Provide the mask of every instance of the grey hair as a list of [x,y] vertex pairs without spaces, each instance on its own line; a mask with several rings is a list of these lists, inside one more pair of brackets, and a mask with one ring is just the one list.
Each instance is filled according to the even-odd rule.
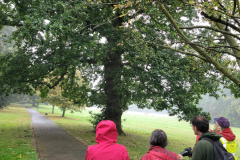
[[168,144],[167,137],[166,133],[162,130],[158,129],[157,129],[153,131],[151,135],[150,139],[149,143],[150,141],[150,147],[157,146],[161,146],[159,147],[165,148],[167,145]]

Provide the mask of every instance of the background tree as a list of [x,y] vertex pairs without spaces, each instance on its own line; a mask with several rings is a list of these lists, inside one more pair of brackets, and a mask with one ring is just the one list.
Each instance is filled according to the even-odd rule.
[[16,94],[12,94],[7,96],[5,95],[0,95],[0,109],[4,110],[3,109],[4,107],[8,107],[11,103],[18,102],[24,99],[24,95]]
[[36,95],[31,95],[33,96],[29,95],[27,97],[27,102],[32,104],[32,107],[37,107],[38,109],[39,105],[39,101],[38,103],[39,97]]
[[41,96],[43,97],[39,99],[39,102],[47,102],[52,105],[52,113],[54,113],[54,107],[57,106],[61,109],[63,113],[62,112],[62,117],[64,117],[67,110],[71,110],[70,111],[72,114],[74,111],[79,112],[85,107],[81,106],[77,106],[79,105],[73,103],[69,98],[63,97],[62,92],[62,90],[60,86],[56,86],[55,88],[50,90],[47,95],[48,96],[44,97],[39,93],[40,98]]
[[[102,108],[101,118],[115,121],[119,134],[123,133],[121,122],[122,113],[127,110],[129,105],[134,103],[141,108],[153,108],[158,111],[164,109],[168,110],[170,115],[178,115],[179,119],[189,120],[194,115],[199,114],[209,117],[209,114],[196,107],[201,94],[208,93],[217,97],[219,71],[204,61],[208,59],[202,56],[189,53],[190,48],[183,49],[186,54],[182,55],[177,52],[179,47],[182,48],[183,43],[177,43],[175,50],[169,48],[168,42],[175,42],[180,39],[165,17],[165,13],[160,10],[157,2],[149,2],[142,7],[138,1],[129,5],[119,0],[113,1],[108,0],[100,1],[69,1],[61,0],[57,2],[51,1],[19,1],[5,0],[0,3],[0,24],[18,27],[12,37],[18,50],[7,54],[0,59],[0,63],[4,64],[1,70],[0,81],[5,82],[0,87],[0,93],[10,93],[20,92],[29,94],[39,89],[44,95],[59,84],[63,91],[62,96],[67,97],[80,106],[89,106],[96,105]],[[177,3],[169,6],[169,11],[175,13],[174,18],[184,24],[191,24],[192,16],[187,14],[190,18],[187,23],[180,18],[188,13],[197,15],[194,9],[186,5],[176,11]],[[78,69],[83,79],[81,86],[77,83],[79,78],[75,75]],[[106,43],[99,43],[102,38],[106,39]],[[138,14],[133,13],[134,6]],[[132,18],[134,23],[130,25]],[[47,83],[44,79],[50,79]],[[141,18],[137,16],[144,14]],[[97,85],[92,84],[97,81]]]
[[202,107],[204,111],[209,112],[211,116],[211,117],[215,118],[218,117],[223,116],[229,119],[231,126],[239,127],[240,113],[240,103],[239,99],[236,99],[231,93],[229,89],[223,89],[223,93],[218,93],[221,95],[218,100],[213,97],[211,97],[208,95],[203,96],[203,99],[199,101],[199,103],[198,107]]

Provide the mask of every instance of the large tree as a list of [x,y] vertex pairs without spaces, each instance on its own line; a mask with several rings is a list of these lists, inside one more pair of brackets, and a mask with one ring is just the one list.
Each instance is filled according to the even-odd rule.
[[[0,2],[0,24],[18,27],[11,38],[14,39],[17,50],[9,53],[0,59],[1,67],[0,81],[4,82],[0,89],[1,93],[18,92],[31,93],[35,90],[39,90],[44,94],[58,85],[62,86],[64,96],[70,98],[79,105],[96,105],[102,108],[103,119],[109,119],[114,121],[120,134],[123,133],[121,122],[122,113],[128,109],[128,105],[135,103],[141,108],[153,108],[157,110],[167,109],[171,115],[178,115],[179,119],[189,120],[193,115],[200,114],[210,116],[195,105],[204,93],[209,93],[214,96],[218,86],[218,71],[211,65],[204,63],[206,58],[202,56],[194,56],[190,53],[183,56],[176,51],[183,44],[175,45],[175,50],[167,48],[165,43],[179,39],[163,13],[159,8],[157,2],[150,2],[142,7],[139,3],[127,4],[120,0],[112,1],[105,0],[101,1],[91,1],[39,0],[35,1],[29,0],[20,1],[4,0]],[[168,10],[176,13],[173,17],[180,22],[185,23],[181,18],[187,12],[197,15],[191,7],[186,6],[177,12],[172,4]],[[82,84],[78,85],[78,77],[75,72],[80,70],[83,80]],[[104,43],[99,40],[103,38],[107,39]],[[138,14],[134,14],[134,6]],[[136,21],[130,26],[131,20]],[[192,17],[190,15],[189,25]],[[51,80],[46,82],[46,78]],[[97,85],[92,84],[97,81]]]

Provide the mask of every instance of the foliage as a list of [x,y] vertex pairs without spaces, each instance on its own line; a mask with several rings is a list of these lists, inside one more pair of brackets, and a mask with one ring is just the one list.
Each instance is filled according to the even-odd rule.
[[[39,105],[39,101],[38,103],[39,97],[36,95],[31,95],[33,96],[29,95],[24,96],[27,98],[28,102],[32,103],[33,108],[34,107],[38,107]],[[37,106],[36,104],[37,102]]]
[[14,27],[9,26],[5,26],[1,29],[3,30],[0,30],[0,56],[9,52],[13,51],[13,43],[9,42],[9,39],[13,31],[15,30]]
[[[239,7],[239,2],[237,1],[224,0],[220,1],[184,1],[180,0],[174,1],[164,1],[157,1],[159,2],[148,1],[143,5],[137,1],[136,1],[135,5],[141,7],[145,14],[151,17],[150,22],[156,26],[162,26],[162,24],[169,26],[169,30],[166,26],[163,30],[158,27],[155,29],[165,33],[164,36],[169,38],[165,39],[160,39],[165,41],[160,46],[167,49],[175,51],[184,55],[189,55],[198,60],[201,60],[212,65],[219,72],[215,73],[218,81],[222,83],[225,87],[231,89],[231,90],[235,97],[239,97],[239,91],[240,83],[238,67],[240,66],[239,55],[240,51],[238,41],[240,39],[239,34],[240,30],[238,20],[240,16]],[[164,15],[166,22],[164,23],[158,19],[160,15]],[[150,5],[154,6],[150,10],[146,9],[146,5]],[[159,45],[154,43],[150,42],[150,44]],[[154,16],[151,15],[154,11]],[[158,18],[154,18],[155,15]]]
[[92,124],[94,129],[96,129],[97,125],[98,125],[98,123],[104,119],[105,119],[105,117],[104,112],[96,113],[91,112],[93,111],[89,111],[90,117],[89,122],[90,120],[91,125]]
[[[80,110],[84,108],[81,106],[79,106],[75,104],[71,100],[67,98],[62,96],[62,91],[60,86],[56,86],[55,88],[50,90],[47,96],[48,97],[45,97],[40,99],[39,102],[47,102],[52,105],[54,106],[52,107],[57,106],[62,110],[63,113],[62,116],[63,117],[65,116],[65,112],[66,110],[70,110],[72,114],[75,111],[82,111]],[[53,110],[52,112],[54,112]]]
[[4,107],[8,107],[11,103],[18,102],[22,100],[24,96],[19,94],[12,94],[7,96],[4,94],[2,95],[0,95],[0,109],[3,109]]
[[[202,55],[198,55],[192,46],[197,44],[182,39],[175,31],[175,27],[169,24],[173,22],[166,18],[166,14],[170,12],[177,23],[189,26],[193,25],[192,21],[197,17],[197,12],[193,6],[179,1],[155,1],[112,1],[108,0],[92,1],[68,1],[62,0],[56,1],[20,1],[7,0],[1,1],[0,13],[4,16],[0,16],[0,24],[18,27],[11,38],[15,41],[16,50],[0,58],[1,67],[0,81],[4,82],[0,87],[0,93],[10,93],[14,92],[31,93],[38,89],[45,97],[50,90],[60,85],[63,91],[62,95],[80,106],[89,106],[96,105],[101,108],[105,119],[111,119],[116,123],[119,134],[123,133],[121,122],[122,113],[127,110],[129,105],[134,103],[141,108],[153,108],[157,110],[167,109],[170,115],[177,115],[180,120],[188,120],[195,115],[200,114],[209,118],[209,114],[196,107],[202,94],[209,93],[216,97],[219,83],[232,83],[220,77],[222,71],[228,64],[220,69],[214,67],[208,59]],[[205,31],[199,30],[199,34],[188,34],[192,40],[202,33],[205,37]],[[83,80],[81,85],[78,84],[77,70],[81,73]],[[106,43],[100,42],[101,38],[106,38]],[[200,39],[201,43],[205,44],[205,39]],[[169,12],[164,10],[163,3]],[[186,22],[182,17],[188,17]],[[228,61],[224,59],[224,63]],[[94,85],[97,80],[97,85]]]

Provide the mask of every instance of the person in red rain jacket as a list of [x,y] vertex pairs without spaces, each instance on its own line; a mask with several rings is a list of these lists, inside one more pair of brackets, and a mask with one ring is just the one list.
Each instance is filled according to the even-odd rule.
[[161,130],[157,129],[153,131],[150,140],[150,148],[148,152],[142,156],[140,160],[178,160],[178,157],[181,160],[183,159],[182,155],[177,155],[176,153],[169,151],[166,149],[164,148],[166,147],[168,143],[167,140],[167,136],[165,132]]
[[85,160],[129,160],[129,158],[126,147],[122,145],[118,144],[116,144],[118,134],[115,123],[113,121],[107,120],[103,120],[97,125],[96,130],[96,136],[95,141],[99,144],[89,146],[86,153]]
[[232,131],[229,127],[230,127],[230,123],[227,118],[223,117],[218,117],[220,118],[214,118],[215,123],[213,131],[217,133],[217,134],[221,134],[226,140],[231,141],[235,140],[236,136],[234,135]]

